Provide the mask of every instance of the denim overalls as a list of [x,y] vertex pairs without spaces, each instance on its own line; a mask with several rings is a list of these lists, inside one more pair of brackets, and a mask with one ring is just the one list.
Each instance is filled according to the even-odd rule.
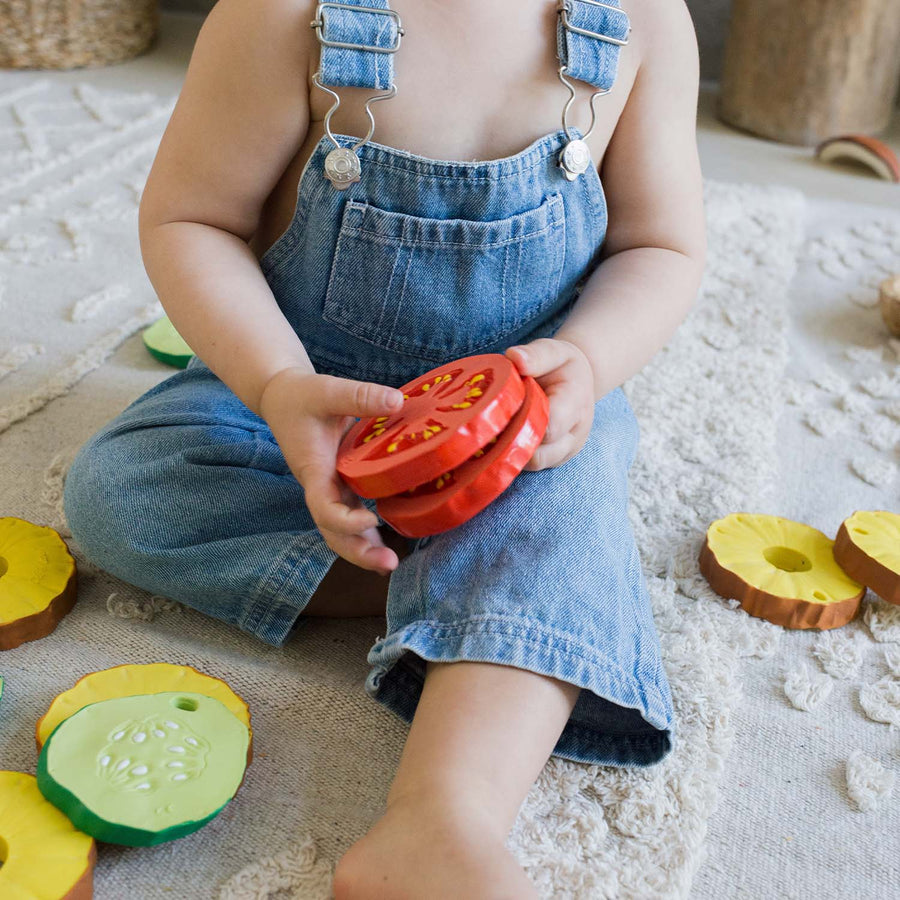
[[[558,162],[565,146],[583,135],[564,125],[509,157],[479,162],[433,159],[327,130],[301,173],[293,221],[259,261],[263,274],[318,372],[399,386],[439,364],[553,335],[563,323],[596,262],[606,228],[606,202],[596,167],[576,158],[570,171]],[[385,638],[377,638],[368,655],[367,694],[410,722],[424,684],[424,659],[484,661],[517,666],[583,687],[553,754],[596,764],[648,766],[671,752],[674,714],[658,636],[628,515],[628,474],[638,445],[639,425],[620,386],[596,402],[592,429],[582,451],[561,466],[521,473],[489,507],[449,532],[409,541],[410,551],[390,577]],[[264,420],[252,413],[197,356],[137,399],[82,446],[65,479],[65,508],[72,535],[88,558],[125,581],[182,602],[280,647],[285,641],[338,554],[327,546],[304,505],[304,495]],[[370,48],[398,48],[402,31],[386,0],[357,0],[319,6],[320,84],[391,87],[393,54]],[[567,0],[558,18],[558,49],[568,75],[610,89],[629,22],[615,1]],[[336,147],[352,151],[337,155],[336,183],[324,174],[325,159]],[[358,178],[347,166],[358,159]]]

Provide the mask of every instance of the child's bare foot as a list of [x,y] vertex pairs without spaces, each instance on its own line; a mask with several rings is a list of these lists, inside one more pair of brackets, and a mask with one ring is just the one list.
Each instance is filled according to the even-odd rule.
[[385,813],[362,839],[353,844],[336,865],[333,887],[335,900],[460,900],[536,900],[538,894],[524,871],[507,849],[499,828],[480,812],[426,805],[417,798],[405,799],[392,802]]

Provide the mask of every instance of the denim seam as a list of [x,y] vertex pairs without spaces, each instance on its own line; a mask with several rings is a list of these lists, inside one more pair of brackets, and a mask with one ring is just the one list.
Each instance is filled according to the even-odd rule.
[[[674,730],[674,713],[657,683],[646,685],[636,678],[621,674],[621,666],[602,654],[595,654],[599,661],[589,666],[591,673],[587,678],[570,682],[602,697],[605,689],[612,697],[622,688],[641,703],[642,707],[627,707],[636,710],[645,718],[657,714],[666,721],[664,726],[654,725],[648,721],[648,725],[661,733]],[[435,639],[433,621],[426,619],[420,619],[406,625],[400,630],[386,638],[385,643],[392,643],[402,651],[392,664],[379,664],[380,660],[370,658],[373,664],[382,670],[382,678],[390,671],[396,668],[399,673],[410,667],[402,661],[406,651],[421,653],[415,645],[417,635],[423,636],[426,641]],[[572,649],[569,641],[565,639],[553,640],[552,634],[545,632],[551,639],[545,643],[531,639],[529,635],[520,630],[511,634],[518,643],[530,643],[547,652],[576,656],[581,661],[586,661],[580,647]],[[479,628],[466,631],[474,637],[485,634],[509,637],[511,632],[494,629]],[[557,679],[561,676],[549,667],[546,674]],[[648,703],[647,687],[651,692],[654,702]],[[459,630],[455,625],[441,631]],[[628,705],[618,700],[612,699],[620,706]],[[468,621],[476,621],[481,617],[471,617]],[[583,719],[571,719],[575,722],[588,721]],[[587,726],[594,728],[593,735],[597,735],[596,726]]]
[[[404,626],[404,631],[416,628],[424,628],[443,633],[468,632],[476,634],[486,632],[515,637],[526,642],[549,648],[558,644],[565,652],[578,657],[587,663],[602,665],[617,682],[635,687],[646,706],[647,700],[644,688],[637,678],[629,675],[613,660],[604,654],[582,643],[547,630],[538,621],[524,617],[510,617],[493,614],[470,616],[458,623],[449,624],[430,619],[419,619]],[[496,620],[509,623],[510,628],[506,629],[499,627],[495,624]],[[533,633],[536,628],[543,640],[537,640]],[[523,633],[522,624],[528,626],[530,633]],[[474,622],[479,628],[473,629],[468,626]]]
[[[500,283],[500,328],[505,334],[512,326],[508,325],[507,316],[507,275],[509,263],[509,256],[510,248],[508,244],[504,250],[503,268]],[[521,257],[521,253],[517,253],[517,273],[518,271],[518,261]]]
[[[326,347],[316,346],[310,354],[310,358],[314,365],[319,365],[319,360],[324,361],[327,367],[344,373],[343,377],[358,378],[358,370],[348,363],[347,358],[331,351]],[[421,357],[406,351],[394,350],[398,354],[419,361]],[[374,346],[373,341],[362,335],[354,334],[357,339]],[[341,327],[342,323],[326,317],[326,321]],[[388,368],[383,377],[393,377]],[[378,375],[373,375],[374,368],[370,368],[370,377],[382,377]],[[426,361],[431,361],[431,357],[425,357]]]
[[[328,312],[322,314],[326,321],[352,334],[355,338],[375,347],[420,361],[433,362],[438,366],[446,355],[445,349],[431,345],[417,345],[415,352],[402,345],[394,344],[387,346],[379,343],[366,332],[359,330],[358,323]],[[346,377],[353,378],[359,377],[347,363],[346,358],[318,345],[310,355],[311,359],[315,356],[325,361],[328,365],[346,373]],[[467,352],[472,355],[506,337],[504,333],[496,333],[490,337],[470,346]],[[541,309],[531,317],[514,322],[505,329],[514,332],[531,324],[534,320],[546,314],[546,309]],[[559,315],[565,307],[551,315]],[[384,377],[394,377],[388,372]],[[348,330],[351,325],[356,330]]]
[[[645,730],[641,731],[615,732],[611,731],[601,732],[604,736],[612,738],[625,738],[632,749],[644,749],[655,746],[671,729],[661,729],[657,728],[655,733]],[[414,667],[402,662],[402,657],[397,660],[394,667],[396,671],[394,677],[399,681],[413,682],[417,685],[424,687],[425,680]],[[571,717],[566,727],[572,729],[576,736],[584,736],[596,739],[598,732],[597,727],[590,724],[587,720]],[[590,691],[590,687],[581,689]],[[406,652],[416,652],[411,650]]]
[[[565,728],[572,737],[584,743],[591,742],[615,755],[617,761],[611,764],[646,769],[657,766],[670,752],[662,753],[649,762],[628,758],[624,762],[621,750],[636,751],[657,750],[661,747],[667,747],[671,752],[673,728],[658,729],[656,734],[639,735],[604,732],[579,720],[570,719]],[[558,754],[565,758],[586,763],[605,765],[610,763],[597,763],[567,754]],[[624,741],[616,742],[616,738],[624,738]],[[625,743],[624,749],[620,743]]]
[[[317,563],[317,557],[312,551],[311,535],[307,533],[296,536],[270,570],[260,578],[253,593],[251,605],[240,623],[242,629],[258,634],[278,607],[272,605],[273,601],[278,601],[278,606],[285,605],[279,596],[285,584],[293,580],[297,571],[303,568],[311,569]],[[302,612],[302,607],[297,606],[297,613]]]
[[583,190],[585,196],[586,204],[591,212],[592,219],[594,224],[595,232],[598,232],[600,227],[599,215],[596,206],[596,199],[588,177],[585,177],[584,181]]
[[[592,765],[612,765],[642,768],[649,768],[655,766],[670,754],[673,744],[674,727],[641,733],[626,733],[605,731],[598,726],[570,716],[551,754],[574,761]],[[402,695],[402,712],[386,697],[382,700],[380,689],[373,699],[398,713],[409,723],[414,719],[415,711],[410,699],[415,695],[421,696],[424,684],[412,668],[401,663],[392,670],[394,684],[390,686],[389,692],[395,699],[398,694]]]
[[543,154],[532,163],[507,173],[488,173],[484,175],[454,174],[441,174],[434,172],[423,172],[400,166],[396,166],[369,156],[367,156],[362,160],[363,164],[368,164],[392,171],[400,172],[412,175],[418,179],[431,180],[444,180],[472,182],[476,181],[495,182],[517,177],[539,166],[543,165],[555,155],[554,150]]
[[[423,215],[415,217],[443,225],[447,222],[459,221],[466,224],[487,225],[508,220],[521,218],[530,214],[534,218],[538,218],[538,213],[543,207],[547,207],[547,215],[552,214],[554,220],[560,218],[561,214],[556,210],[563,204],[562,195],[559,191],[553,191],[545,196],[537,207],[518,213],[510,214],[499,219],[479,220],[470,220],[456,217],[444,218]],[[383,212],[388,218],[405,216],[412,217],[407,214],[392,210],[388,210],[375,205],[370,200],[356,200],[349,197],[346,203],[347,211],[359,213],[356,217],[362,222],[366,218],[366,210],[372,210],[376,215]],[[362,228],[362,225],[345,224],[346,228]],[[351,217],[345,214],[347,218]]]
[[284,230],[266,250],[258,261],[261,271],[267,275],[272,274],[272,270],[287,258],[296,247],[300,239],[299,234],[307,218],[307,211],[324,188],[327,180],[323,178],[322,182],[308,190],[309,197],[304,202],[303,193],[304,183],[303,179],[309,163],[313,160],[311,155],[298,182],[293,216]]
[[[414,356],[411,350],[407,351],[404,344],[393,337],[401,313],[412,256],[411,252],[407,254],[407,263],[396,306],[394,319],[387,337],[383,336],[381,322],[390,295],[386,290],[378,320],[370,328],[346,315],[342,306],[333,296],[339,291],[335,283],[340,253],[336,249],[323,306],[323,316],[326,321],[350,331],[355,336],[377,347]],[[501,319],[497,330],[467,349],[467,353],[472,354],[495,343],[507,332],[519,330],[545,313],[547,303],[531,313],[516,318],[510,323],[506,323],[505,295],[501,295]],[[527,236],[531,238],[551,229],[561,227],[563,240],[557,241],[553,265],[556,270],[556,285],[550,297],[550,303],[556,303],[559,298],[559,287],[565,266],[566,230],[563,206],[563,216],[540,231]],[[416,351],[443,354],[443,348],[430,343],[416,342]],[[431,243],[415,240],[410,245],[405,235],[400,238],[404,245],[416,246]],[[379,238],[378,243],[396,246],[396,244]],[[522,255],[521,250],[517,255],[517,279],[519,264]],[[504,260],[504,274],[502,291],[505,291],[505,270],[506,264]],[[505,242],[521,244],[524,240],[514,241]],[[394,263],[396,267],[401,245]],[[391,283],[395,274],[392,268]]]
[[[399,262],[401,258],[401,251],[399,247],[395,254],[391,272],[382,303],[374,328],[380,331],[384,319],[389,299],[393,296],[392,289]],[[409,260],[407,260],[407,271],[409,264]],[[402,301],[398,301],[398,307]],[[405,273],[404,275],[404,284],[405,282]]]
[[[418,352],[414,352],[405,345],[397,341],[388,341],[361,326],[357,320],[349,319],[332,311],[324,317],[330,323],[349,331],[353,336],[375,347],[408,356],[433,361],[438,360],[446,354],[445,348],[429,344],[415,344]],[[497,343],[504,335],[503,331],[517,331],[546,313],[546,309],[542,308],[535,312],[530,317],[515,321],[505,329],[501,327],[494,333],[467,348],[466,353],[470,355],[478,353],[482,349]],[[341,361],[333,355],[328,357],[333,365],[338,365]],[[325,357],[329,354],[316,351]],[[437,354],[429,357],[425,354]],[[350,374],[346,377],[358,377]],[[347,370],[346,363],[343,368]]]
[[[391,325],[391,329],[386,338],[386,343],[391,345],[394,341],[393,336],[400,317],[400,313],[403,305],[403,300],[406,295],[406,288],[413,255],[411,252],[407,252],[406,266],[404,270],[403,279],[396,305],[394,319]],[[417,234],[420,227],[417,225]]]
[[600,237],[598,242],[602,243],[605,238],[606,232],[605,224],[601,218],[599,211],[601,204],[606,211],[607,203],[599,172],[592,164],[593,177],[585,180],[585,190],[588,194],[587,201],[594,220],[596,232]]
[[[373,242],[393,246],[400,245],[414,247],[418,246],[431,247],[468,249],[479,252],[496,247],[502,247],[509,244],[524,244],[529,240],[540,236],[553,229],[564,225],[564,218],[558,218],[544,226],[540,230],[495,242],[471,242],[432,241],[417,238],[410,242],[402,237],[398,238],[367,230],[359,226],[342,226],[341,233],[356,236],[364,235]],[[491,224],[487,222],[477,224]]]
[[[545,147],[557,143],[562,147],[571,137],[561,128],[535,139],[532,143],[517,153],[497,159],[476,161],[433,159],[398,148],[371,141],[361,147],[361,162],[405,172],[424,178],[441,178],[457,180],[487,180],[492,181],[516,176],[551,159],[558,150],[547,151]],[[359,137],[335,132],[334,137],[340,143],[344,140],[352,145],[358,143]],[[384,161],[381,156],[403,161],[408,165],[396,166]],[[584,137],[579,129],[573,125],[568,131],[579,138]],[[440,168],[454,170],[449,174],[441,174],[427,171]],[[485,175],[469,175],[470,171],[484,167]]]
[[258,431],[255,436],[254,442],[255,452],[249,461],[246,465],[246,468],[251,468],[255,469],[260,458],[264,451],[268,449],[267,445],[271,443],[263,436],[260,436],[260,432]]
[[562,275],[565,269],[567,246],[567,228],[563,226],[561,237],[557,243],[558,247],[558,251],[554,263],[558,271],[556,283],[553,292],[553,296],[558,300],[560,292],[560,284]]

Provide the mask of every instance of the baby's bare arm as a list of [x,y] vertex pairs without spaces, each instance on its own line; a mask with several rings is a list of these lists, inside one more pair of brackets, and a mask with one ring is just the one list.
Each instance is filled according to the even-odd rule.
[[669,339],[695,302],[705,259],[706,245],[702,182],[696,140],[696,116],[699,76],[698,52],[694,28],[683,0],[634,0],[626,5],[633,22],[632,40],[639,40],[640,63],[635,82],[605,155],[601,171],[608,206],[609,224],[599,266],[587,281],[574,308],[555,336],[578,345],[593,363],[596,395],[598,399],[640,370]]
[[167,314],[191,347],[249,408],[258,413],[262,389],[277,372],[294,365],[313,373],[314,369],[302,344],[281,312],[248,243],[256,230],[264,202],[308,131],[309,113],[307,86],[308,34],[314,6],[307,0],[219,0],[200,29],[178,101],[159,146],[140,204],[139,231],[144,266]]

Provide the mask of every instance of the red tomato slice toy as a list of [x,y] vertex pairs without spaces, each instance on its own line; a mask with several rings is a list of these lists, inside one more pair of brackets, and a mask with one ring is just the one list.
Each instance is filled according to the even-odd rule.
[[336,468],[346,483],[360,496],[370,498],[387,497],[421,485],[462,464],[506,427],[525,399],[525,385],[512,361],[501,354],[482,354],[462,358],[432,370],[400,387],[406,399],[400,411],[392,415],[361,419],[346,432],[338,448]]
[[502,432],[455,469],[409,491],[379,499],[376,505],[379,515],[398,532],[408,537],[420,537],[448,530],[466,521],[486,507],[504,491],[530,460],[545,434],[549,418],[549,400],[535,378],[525,376],[526,396],[522,406]]

